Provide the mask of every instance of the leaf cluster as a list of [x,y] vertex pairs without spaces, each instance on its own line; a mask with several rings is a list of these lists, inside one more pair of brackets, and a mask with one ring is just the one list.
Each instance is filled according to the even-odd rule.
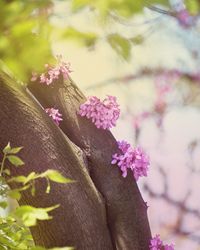
[[[49,169],[43,173],[37,174],[39,173],[32,172],[26,176],[19,176],[11,177],[10,167],[6,167],[8,161],[11,167],[20,167],[24,165],[23,160],[17,155],[22,149],[22,147],[16,147],[12,148],[9,142],[3,150],[3,156],[0,167],[0,194],[3,200],[0,203],[0,208],[4,210],[7,215],[4,217],[0,216],[0,250],[46,250],[44,247],[35,246],[30,232],[29,227],[35,226],[38,220],[49,220],[53,217],[48,213],[59,207],[59,203],[50,207],[42,208],[37,208],[32,206],[26,205],[17,206],[15,210],[10,213],[7,213],[5,209],[8,207],[8,203],[7,199],[10,197],[20,201],[22,191],[30,189],[32,195],[34,196],[36,188],[35,181],[38,179],[44,178],[47,180],[47,184],[46,193],[49,193],[51,187],[50,182],[53,182],[65,184],[75,182],[70,179],[65,177],[57,171],[52,169]],[[15,189],[10,189],[7,184],[15,182],[20,186]],[[71,250],[74,248],[68,247],[62,248],[54,248],[48,250]]]

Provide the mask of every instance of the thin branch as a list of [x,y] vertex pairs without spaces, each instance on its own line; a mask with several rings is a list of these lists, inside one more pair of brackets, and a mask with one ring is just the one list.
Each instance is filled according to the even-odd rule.
[[152,69],[145,68],[141,70],[134,74],[128,74],[124,76],[118,77],[113,77],[97,83],[87,87],[86,90],[89,90],[104,87],[111,84],[122,83],[128,83],[135,80],[140,78],[149,76],[152,77],[158,76],[164,74],[177,74],[181,77],[179,78],[185,78],[191,81],[193,81],[199,83],[200,83],[200,76],[199,74],[191,73],[181,72],[178,70],[167,70],[162,68]]
[[157,6],[148,5],[147,8],[158,13],[163,14],[170,16],[176,17],[176,13],[171,11],[169,11],[156,7]]
[[178,201],[173,199],[166,193],[159,194],[155,192],[146,184],[144,185],[144,189],[150,196],[151,197],[158,199],[163,199],[171,205],[175,206],[177,208],[181,209],[183,212],[192,214],[198,218],[200,218],[200,211],[198,209],[194,209],[187,207],[183,201]]

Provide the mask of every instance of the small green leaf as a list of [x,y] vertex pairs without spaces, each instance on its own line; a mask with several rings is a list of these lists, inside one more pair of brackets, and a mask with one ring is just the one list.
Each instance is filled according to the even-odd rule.
[[8,206],[8,203],[5,201],[1,201],[0,203],[0,207],[4,209]]
[[90,3],[94,1],[88,0],[73,0],[71,4],[72,11],[74,12],[79,11],[79,10],[88,6],[89,6]]
[[3,152],[4,154],[9,153],[10,149],[11,151],[10,142],[8,142],[8,143],[4,149],[3,148]]
[[116,52],[118,54],[123,58],[126,60],[129,60],[131,55],[131,45],[130,41],[126,38],[116,33],[117,34],[110,34],[107,38],[108,41],[110,45]]
[[3,172],[4,174],[9,175],[10,175],[10,170],[8,169],[4,169]]
[[26,177],[26,181],[25,179],[24,183],[25,184],[37,178],[38,175],[34,172],[32,172]]
[[51,189],[49,180],[50,179],[46,178],[47,182],[47,186],[46,191],[47,194],[50,193],[50,189]]
[[70,183],[74,182],[74,181],[70,179],[65,177],[57,171],[55,170],[50,170],[52,169],[48,170],[44,173],[44,177],[47,177],[52,181],[59,183]]
[[187,11],[188,9],[190,13],[194,15],[198,15],[199,11],[200,11],[200,7],[199,2],[198,0],[186,0],[185,2],[187,9]]
[[26,177],[24,176],[17,176],[15,177],[14,177],[8,180],[8,182],[13,182],[24,183],[26,181]]
[[16,154],[20,152],[23,147],[17,147],[10,149],[11,150],[7,153],[12,154]]
[[36,188],[35,190],[35,186],[36,185],[32,184],[31,191],[31,195],[34,196],[35,196]]
[[142,35],[138,35],[133,37],[129,40],[134,44],[137,45],[141,44],[144,40],[144,37]]
[[53,210],[58,207],[59,207],[59,205],[51,206],[53,207],[43,208],[36,208],[31,206],[25,205],[26,206],[21,206],[17,208],[16,207],[15,215],[23,221],[24,225],[29,227],[31,226],[35,226],[37,222],[37,220],[48,220],[53,218],[47,213]]
[[80,31],[73,27],[68,27],[68,28],[64,30],[62,35],[64,39],[65,38],[76,41],[78,43],[87,47],[89,47],[94,46],[98,39],[98,37],[96,33],[90,32],[84,32]]
[[7,158],[10,162],[11,163],[15,166],[20,166],[24,165],[24,162],[17,156],[13,155],[9,155],[8,157],[7,155]]
[[17,176],[12,178],[7,181],[10,182],[14,182],[23,183],[24,185],[31,181],[34,181],[39,175],[38,176],[35,172],[31,172],[27,177],[25,176]]
[[8,195],[12,198],[18,200],[20,200],[21,196],[20,192],[18,191],[20,190],[15,189],[13,190],[9,190]]
[[59,207],[61,205],[58,204],[50,207],[44,208],[41,209],[45,209],[46,212],[49,212]]

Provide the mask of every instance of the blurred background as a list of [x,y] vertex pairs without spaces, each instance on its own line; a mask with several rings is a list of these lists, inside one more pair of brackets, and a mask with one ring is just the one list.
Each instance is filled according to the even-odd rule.
[[44,0],[8,0],[0,0],[0,67],[10,71],[18,81],[28,85],[32,72],[43,72],[45,63],[55,63],[55,55],[62,55],[65,61],[70,62],[72,71],[71,76],[87,96],[94,95],[103,98],[107,95],[116,95],[121,107],[121,116],[116,128],[111,131],[118,140],[126,140],[134,146],[139,145],[143,147],[150,156],[151,164],[148,177],[137,181],[144,199],[148,204],[148,214],[153,235],[160,234],[164,242],[174,242],[176,250],[200,250],[200,242],[200,122],[200,0],[142,0],[66,0],[60,1]]

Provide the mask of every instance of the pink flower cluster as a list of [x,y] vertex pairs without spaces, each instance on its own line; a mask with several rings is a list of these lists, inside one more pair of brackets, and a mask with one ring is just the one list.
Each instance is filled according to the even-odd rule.
[[150,250],[174,250],[174,246],[172,244],[170,245],[164,245],[160,238],[160,235],[157,235],[151,239],[150,244]]
[[39,77],[37,73],[33,73],[32,76],[31,81],[35,81],[39,78],[40,83],[44,83],[44,84],[48,85],[52,84],[54,80],[58,79],[61,74],[62,74],[63,78],[66,79],[69,77],[69,73],[71,73],[72,72],[70,68],[70,63],[66,63],[62,61],[62,57],[60,56],[58,57],[57,55],[57,59],[58,63],[57,66],[53,67],[48,64],[45,64],[46,72],[41,74]]
[[187,9],[180,9],[182,10],[178,11],[177,16],[179,22],[183,27],[187,28],[195,24],[195,18],[192,16],[190,14]]
[[88,98],[88,100],[83,104],[80,107],[78,114],[82,116],[86,116],[89,120],[90,118],[94,124],[95,124],[97,128],[109,129],[117,124],[116,123],[116,122],[119,117],[120,113],[119,105],[118,105],[116,101],[116,97],[108,95],[102,102],[99,98],[98,98],[94,96]]
[[60,111],[58,109],[50,108],[46,108],[45,111],[53,120],[58,126],[60,123],[60,121],[64,120],[62,118],[62,114],[58,112]]
[[125,177],[127,176],[127,172],[129,168],[133,173],[134,178],[137,180],[142,176],[147,176],[147,171],[150,163],[149,162],[149,158],[142,149],[138,147],[134,149],[125,141],[120,141],[122,142],[118,142],[118,146],[122,153],[121,154],[117,154],[117,153],[112,156],[112,160],[111,164],[117,164],[122,172],[122,176]]

